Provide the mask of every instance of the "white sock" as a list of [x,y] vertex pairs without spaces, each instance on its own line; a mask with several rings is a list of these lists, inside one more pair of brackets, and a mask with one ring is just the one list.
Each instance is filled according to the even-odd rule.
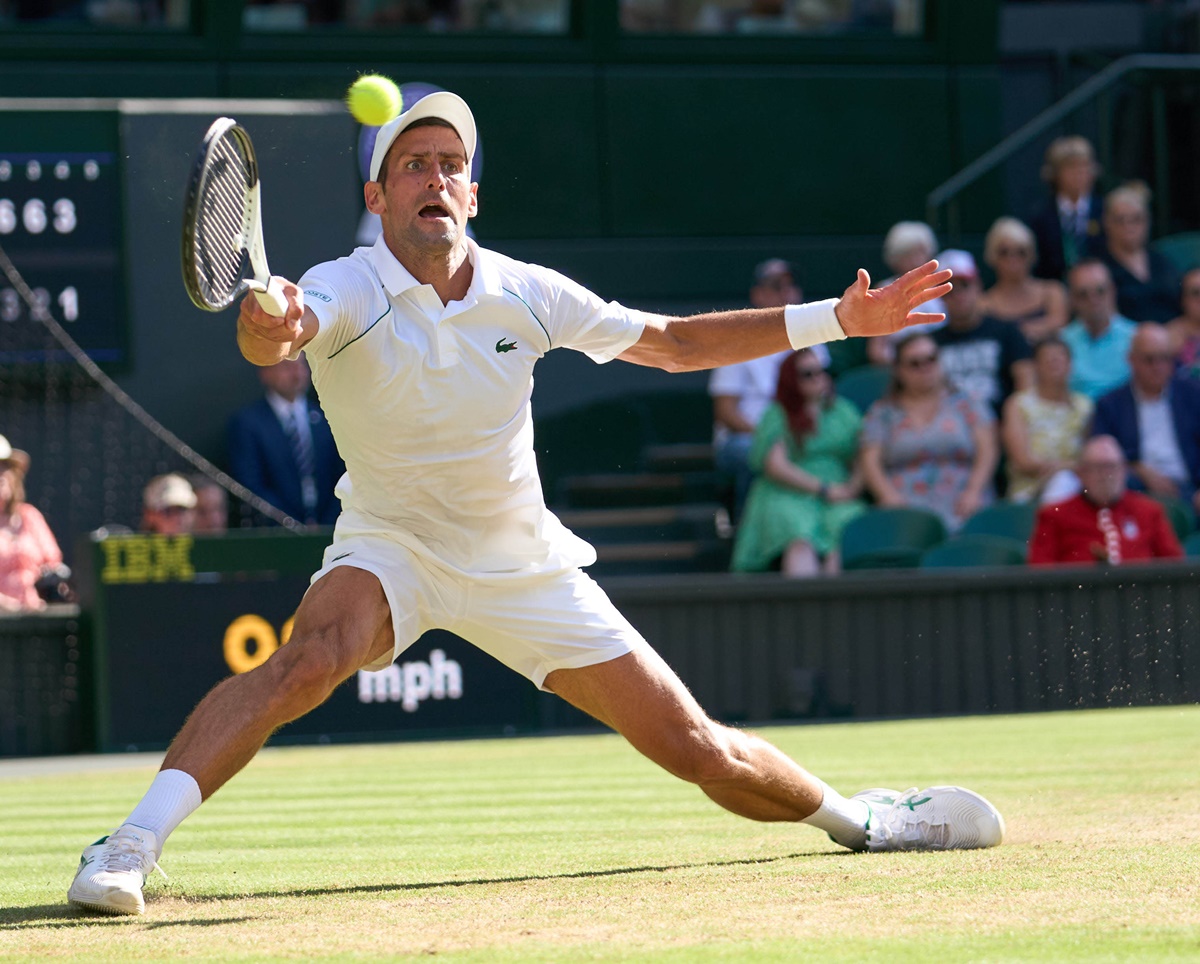
[[846,799],[818,778],[817,782],[822,786],[824,793],[821,804],[817,811],[800,821],[823,829],[840,845],[856,850],[865,848],[866,842],[866,829],[870,811],[865,801]]
[[182,770],[168,769],[159,772],[144,796],[125,822],[152,832],[158,841],[159,856],[166,839],[182,821],[200,806],[202,798],[198,784],[192,776]]

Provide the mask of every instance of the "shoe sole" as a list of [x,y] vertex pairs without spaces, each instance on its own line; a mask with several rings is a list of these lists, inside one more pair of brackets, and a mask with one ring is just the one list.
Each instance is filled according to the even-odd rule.
[[144,906],[123,906],[112,903],[83,899],[68,893],[68,902],[73,906],[83,909],[114,916],[136,916],[144,914]]

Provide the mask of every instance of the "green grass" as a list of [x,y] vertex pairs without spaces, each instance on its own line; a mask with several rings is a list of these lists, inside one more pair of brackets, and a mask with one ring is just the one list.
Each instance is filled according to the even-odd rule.
[[698,791],[669,778],[610,735],[269,750],[172,835],[162,862],[172,879],[152,881],[145,918],[86,918],[65,907],[65,892],[81,847],[119,822],[152,778],[150,767],[20,778],[0,767],[0,807],[5,829],[0,861],[0,958],[120,960],[398,959],[433,956],[456,961],[1034,961],[1198,960],[1200,950],[1200,706],[925,721],[764,728],[761,732],[839,789],[958,782],[982,791],[1006,814],[1009,838],[1001,849],[941,854],[847,854],[812,827],[747,823],[712,806]]

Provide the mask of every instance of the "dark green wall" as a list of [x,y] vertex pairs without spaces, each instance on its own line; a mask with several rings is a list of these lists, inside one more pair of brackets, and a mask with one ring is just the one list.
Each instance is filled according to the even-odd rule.
[[[231,410],[258,394],[255,375],[233,350],[231,315],[210,319],[186,302],[178,276],[178,210],[190,152],[210,117],[235,110],[219,98],[339,99],[356,74],[370,70],[441,85],[465,95],[476,113],[485,155],[477,233],[481,241],[516,257],[556,267],[604,296],[654,310],[689,311],[743,304],[752,266],[769,255],[793,260],[807,298],[839,295],[861,265],[880,278],[882,235],[895,220],[923,217],[925,193],[1000,139],[995,0],[929,0],[930,31],[922,40],[621,36],[616,28],[616,0],[577,3],[574,30],[564,38],[474,37],[325,33],[252,37],[240,32],[240,3],[194,0],[198,23],[192,34],[106,34],[80,29],[0,29],[0,98],[208,98],[187,116],[140,111],[125,115],[126,248],[132,363],[118,380],[145,408],[204,454],[222,462],[224,424]],[[361,203],[352,122],[346,114],[288,118],[246,114],[263,164],[267,243],[275,271],[296,276],[310,264],[349,251]],[[567,411],[600,398],[637,392],[703,390],[705,375],[671,376],[618,363],[602,367],[558,351],[539,366],[535,411]],[[997,183],[967,198],[965,231],[981,232],[1000,209]]]

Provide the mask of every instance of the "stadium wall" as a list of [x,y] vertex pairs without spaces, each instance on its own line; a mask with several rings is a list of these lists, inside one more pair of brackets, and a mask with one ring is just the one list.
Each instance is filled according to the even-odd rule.
[[[1193,560],[1119,567],[850,573],[837,580],[786,581],[775,577],[693,576],[603,580],[611,597],[718,720],[745,722],[912,717],[1186,703],[1200,701],[1200,572]],[[0,755],[65,753],[86,749],[153,749],[165,745],[200,696],[231,671],[252,669],[287,639],[288,621],[325,539],[246,532],[229,539],[179,542],[135,536],[95,544],[83,620],[75,609],[40,617],[0,617]],[[384,674],[357,674],[322,707],[279,732],[277,742],[306,742],[508,734],[592,726],[589,718],[530,684],[452,634],[438,631],[421,638]]]
[[[224,427],[230,412],[259,394],[255,373],[234,351],[231,314],[209,319],[183,299],[177,266],[178,210],[191,154],[206,124],[228,98],[307,98],[336,103],[358,72],[377,70],[458,90],[478,115],[485,157],[477,232],[481,241],[519,258],[557,267],[608,298],[651,309],[686,311],[743,304],[752,265],[775,254],[795,261],[808,298],[839,294],[861,264],[881,277],[881,235],[894,220],[921,216],[926,192],[1000,138],[1000,77],[996,62],[997,0],[929,0],[926,36],[905,40],[622,36],[614,0],[575,4],[570,35],[544,38],[319,32],[261,36],[242,30],[240,3],[195,2],[193,28],[179,34],[5,24],[0,31],[0,90],[6,98],[159,98],[164,109],[120,114],[129,358],[113,375],[160,422],[218,465],[225,463]],[[343,114],[244,119],[261,148],[267,247],[274,270],[290,275],[350,249],[362,203],[356,152],[357,127]],[[36,452],[29,497],[45,509],[62,545],[70,546],[81,527],[136,522],[136,485],[171,462],[161,454],[121,453],[130,485],[88,509],[89,485],[46,493],[52,479],[105,474],[99,461],[85,466]],[[672,376],[629,365],[598,366],[560,351],[539,366],[534,414],[565,412],[596,400],[646,392],[703,390],[704,375]],[[999,179],[984,184],[967,203],[969,225],[980,231],[998,209]],[[62,415],[29,417],[65,425],[92,396],[83,388],[73,398],[45,398]],[[208,114],[171,114],[165,99],[209,98]]]

